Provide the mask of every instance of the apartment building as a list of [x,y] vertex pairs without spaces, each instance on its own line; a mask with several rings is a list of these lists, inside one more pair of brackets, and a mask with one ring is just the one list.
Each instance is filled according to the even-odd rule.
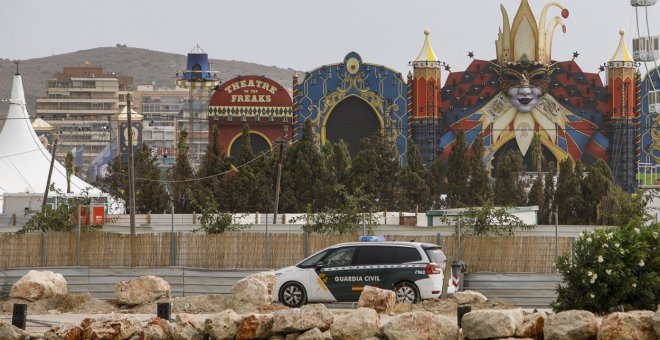
[[47,83],[46,95],[37,99],[36,115],[53,126],[58,143],[56,153],[56,158],[63,163],[67,152],[73,151],[79,156],[76,165],[80,167],[82,176],[86,175],[89,162],[111,142],[113,125],[116,126],[116,117],[121,107],[125,106],[127,94],[133,90],[133,81],[132,77],[119,76],[114,73],[105,73],[101,66],[86,66],[76,67],[64,67],[62,72],[54,75]]

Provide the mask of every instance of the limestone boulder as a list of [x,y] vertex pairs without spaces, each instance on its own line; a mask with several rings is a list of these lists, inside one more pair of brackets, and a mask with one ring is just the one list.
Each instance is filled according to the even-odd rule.
[[608,340],[612,339],[623,340],[653,340],[657,339],[653,326],[653,317],[655,313],[651,311],[632,311],[627,313],[617,312],[606,315],[603,319],[597,335],[598,340]]
[[141,340],[167,340],[172,338],[173,333],[174,329],[170,322],[166,320],[162,319],[158,317],[152,317],[147,324],[143,329]]
[[195,321],[190,314],[183,313],[179,313],[176,317],[176,321],[174,329],[173,338],[175,340],[204,340],[208,339],[208,334],[205,332],[203,323]]
[[169,283],[160,277],[150,275],[148,276],[143,276],[133,279],[118,282],[115,286],[115,295],[118,303],[125,305],[139,305],[152,302],[160,298],[169,298],[171,295],[171,288]]
[[15,298],[24,299],[30,301],[34,301],[50,297],[66,295],[68,293],[66,280],[61,274],[50,271],[42,271],[30,270],[27,274],[20,278],[17,282],[12,285],[10,292],[10,297]]
[[657,310],[653,316],[652,321],[653,319],[653,328],[657,338],[660,339],[660,305],[659,305]]
[[27,340],[31,338],[28,333],[21,329],[12,325],[13,324],[5,322],[0,320],[0,339],[13,340]]
[[515,335],[517,329],[521,327],[524,319],[523,314],[521,309],[515,309],[511,310],[479,310],[473,311],[464,315],[461,322],[464,336],[470,339],[478,339],[501,338],[511,337]]
[[457,304],[461,305],[466,304],[474,304],[485,303],[489,299],[479,292],[467,290],[463,291],[453,293]]
[[74,324],[67,323],[61,324],[53,325],[49,330],[44,333],[44,339],[49,340],[65,340],[82,339],[83,333],[83,329],[79,326]]
[[274,272],[266,272],[253,274],[236,282],[231,290],[233,299],[239,302],[250,304],[256,306],[261,306],[270,304],[274,301],[273,294],[274,294],[275,278]]
[[205,332],[213,339],[224,340],[234,339],[236,336],[241,317],[231,309],[228,309],[216,314],[214,314],[205,320],[204,325]]
[[516,330],[515,336],[519,338],[529,338],[543,340],[543,329],[546,317],[545,314],[539,313],[529,313],[524,315],[524,319],[521,327]]
[[309,305],[306,305],[300,308],[284,310],[278,310],[273,313],[273,326],[272,331],[276,334],[285,334],[299,332],[304,332],[314,328],[318,328],[323,331],[328,330],[333,322],[334,318],[331,312],[322,304],[313,304]]
[[394,291],[382,289],[375,287],[369,286],[365,286],[359,298],[358,307],[362,307],[371,308],[375,310],[379,313],[388,312],[392,310],[396,302],[396,295]]
[[388,321],[384,322],[381,328],[382,333],[390,340],[439,339],[455,339],[458,331],[458,327],[456,323],[443,316],[439,316],[427,311],[413,311],[392,316]]
[[579,310],[569,310],[548,316],[545,321],[543,330],[545,339],[548,340],[573,339],[577,340],[586,339],[593,339],[597,336],[599,323],[595,315],[589,311]]
[[356,311],[340,316],[336,317],[330,328],[330,333],[334,339],[357,340],[377,336],[380,332],[381,325],[378,313],[374,309],[359,307]]
[[251,339],[269,339],[272,334],[273,316],[272,314],[249,314],[242,317],[239,324],[236,334],[236,340]]
[[[313,329],[307,331],[301,334],[295,339],[298,340],[332,340],[334,336],[331,336],[329,331],[323,332],[317,328],[313,328]],[[344,338],[339,338],[342,339],[346,339]]]
[[85,322],[85,326],[83,328],[83,339],[130,339],[138,336],[141,334],[142,328],[141,322],[134,316],[130,315],[114,314],[108,315],[95,320]]

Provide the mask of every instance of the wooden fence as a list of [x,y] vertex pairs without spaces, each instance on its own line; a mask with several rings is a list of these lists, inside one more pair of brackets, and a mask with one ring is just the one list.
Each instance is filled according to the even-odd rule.
[[[336,243],[355,241],[358,235],[331,236],[290,234],[270,234],[268,261],[265,255],[266,235],[262,233],[228,233],[212,235],[184,233],[175,233],[175,263],[171,263],[170,248],[171,233],[128,235],[99,232],[82,233],[79,246],[76,233],[50,232],[44,236],[45,247],[44,264],[42,260],[41,234],[0,234],[0,269],[27,267],[41,267],[86,266],[92,268],[125,267],[158,267],[179,266],[193,268],[220,269],[251,269],[278,268],[294,264],[310,254]],[[571,253],[573,238],[559,236],[557,244],[554,237],[526,236],[500,237],[462,237],[460,246],[461,252],[459,257],[457,238],[453,236],[397,236],[386,236],[387,240],[424,242],[441,244],[446,255],[454,259],[460,258],[467,263],[469,272],[525,272],[548,273],[555,272],[554,266],[555,254]]]

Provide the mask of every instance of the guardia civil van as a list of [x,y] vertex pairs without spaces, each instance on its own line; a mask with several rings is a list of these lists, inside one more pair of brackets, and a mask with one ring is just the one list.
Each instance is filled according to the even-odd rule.
[[[441,296],[444,270],[451,270],[451,266],[447,266],[447,259],[440,246],[433,244],[409,242],[354,242],[338,244],[321,250],[293,266],[276,270],[276,301],[290,307],[298,307],[310,302],[357,302],[365,285],[394,290],[398,302],[407,302],[411,303],[424,299],[436,298]],[[453,294],[457,287],[449,283],[448,293]]]

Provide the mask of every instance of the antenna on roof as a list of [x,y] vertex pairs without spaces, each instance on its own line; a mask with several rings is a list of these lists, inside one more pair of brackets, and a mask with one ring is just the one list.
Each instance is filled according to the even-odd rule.
[[16,75],[20,75],[19,70],[19,68],[20,60],[15,60],[14,62],[16,65]]

